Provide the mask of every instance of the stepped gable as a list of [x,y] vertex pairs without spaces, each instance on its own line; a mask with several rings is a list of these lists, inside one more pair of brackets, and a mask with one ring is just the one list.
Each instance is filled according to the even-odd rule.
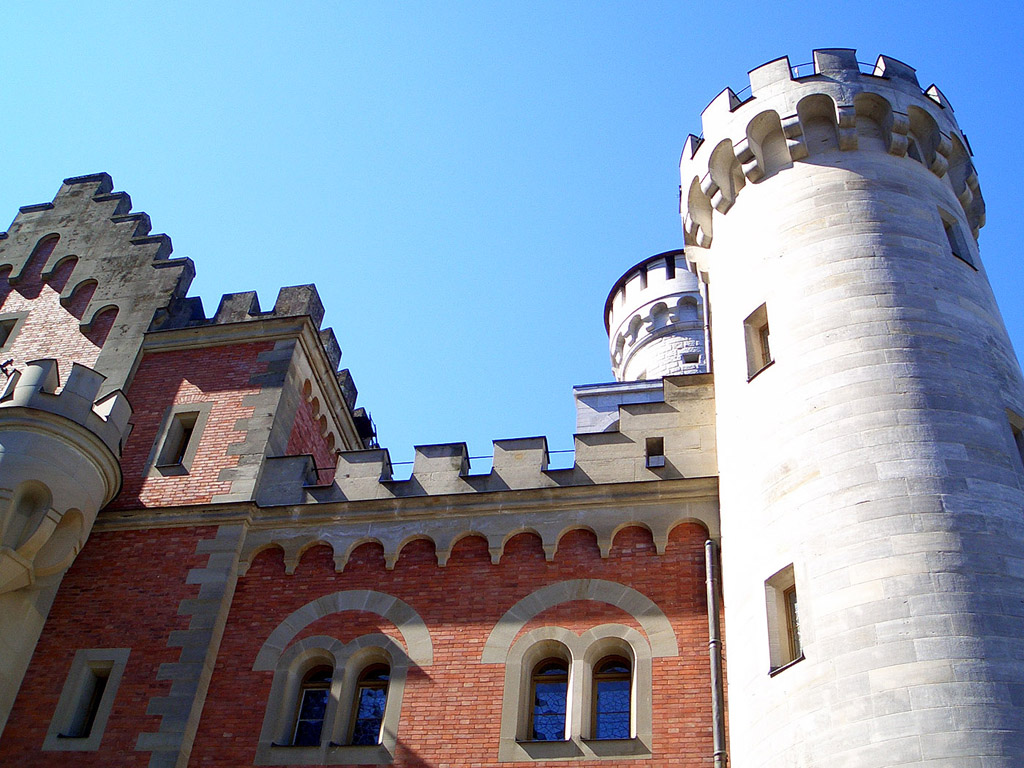
[[11,283],[17,286],[38,242],[54,234],[60,238],[42,269],[44,278],[73,260],[73,269],[61,293],[61,302],[67,305],[76,291],[93,283],[96,287],[81,319],[82,329],[88,329],[98,314],[114,308],[118,315],[94,366],[104,376],[103,393],[124,387],[134,364],[144,332],[157,309],[167,306],[172,299],[185,295],[195,273],[193,263],[187,258],[171,259],[171,239],[165,234],[150,235],[151,223],[147,213],[131,211],[131,198],[124,192],[113,192],[113,182],[107,173],[65,179],[53,202],[22,207],[7,232],[0,234],[0,271],[9,266]]

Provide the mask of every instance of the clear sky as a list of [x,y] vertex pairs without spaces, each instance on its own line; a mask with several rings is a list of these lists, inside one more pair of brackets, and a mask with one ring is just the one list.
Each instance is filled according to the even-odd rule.
[[63,177],[106,171],[175,243],[175,255],[194,258],[199,272],[191,290],[212,314],[222,293],[256,289],[266,310],[283,284],[316,283],[358,388],[394,461],[411,460],[414,444],[467,441],[472,455],[490,455],[492,439],[546,434],[551,450],[571,448],[574,417],[571,386],[611,380],[602,310],[609,287],[635,262],[683,243],[677,211],[678,161],[685,135],[700,132],[700,111],[723,87],[744,88],[747,70],[786,54],[794,64],[810,61],[814,47],[853,47],[863,62],[887,53],[916,67],[923,86],[936,82],[949,98],[973,148],[989,216],[981,237],[982,255],[1018,351],[1024,351],[1024,278],[1019,261],[1022,197],[1017,144],[1024,121],[1024,30],[1018,3],[884,2],[547,2],[5,3],[1,11],[0,229],[23,205],[51,200]]

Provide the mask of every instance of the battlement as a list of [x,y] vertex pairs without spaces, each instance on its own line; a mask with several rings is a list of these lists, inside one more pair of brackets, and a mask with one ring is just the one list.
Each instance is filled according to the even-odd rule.
[[[576,434],[574,466],[566,469],[548,469],[549,456],[546,437],[494,440],[492,466],[487,474],[472,474],[466,443],[416,446],[411,478],[394,481],[390,453],[384,449],[339,452],[333,484],[316,486],[316,469],[312,456],[286,456],[267,459],[256,501],[262,506],[272,506],[488,492],[681,478],[712,477],[717,474],[715,447],[713,383],[709,375],[667,377],[660,382],[661,392],[645,392],[656,384],[645,385],[644,397],[618,404],[618,419],[603,431]],[[648,438],[661,438],[661,461],[650,462],[651,449]]]
[[950,187],[963,210],[964,220],[976,238],[984,222],[985,210],[968,142],[958,126],[950,103],[935,84],[921,90],[914,68],[882,54],[873,66],[859,63],[854,49],[822,49],[814,51],[813,71],[803,74],[804,66],[792,67],[787,56],[767,63],[750,72],[749,95],[744,99],[727,87],[702,112],[703,134],[687,138],[680,163],[680,206],[686,244],[707,248],[713,240],[713,216],[727,214],[745,184],[755,184],[801,161],[827,151],[875,151],[917,162]]
[[126,436],[132,409],[123,393],[116,391],[96,399],[106,377],[87,367],[75,363],[63,386],[58,393],[59,378],[57,362],[51,358],[28,362],[23,370],[13,370],[0,396],[0,408],[27,408],[43,411],[69,419],[96,435],[115,456],[120,456],[122,439]]
[[688,270],[683,250],[674,250],[652,256],[636,265],[622,276],[612,288],[605,305],[605,325],[608,332],[612,369],[617,380],[622,381],[701,372],[707,370],[703,301],[697,276]]
[[277,318],[308,316],[319,333],[320,339],[333,370],[337,370],[342,353],[332,328],[321,329],[325,309],[314,284],[281,287],[272,310],[262,311],[256,291],[223,294],[215,313],[210,317],[206,316],[201,298],[197,297],[177,298],[164,309],[157,311],[149,328],[150,332],[249,322]]

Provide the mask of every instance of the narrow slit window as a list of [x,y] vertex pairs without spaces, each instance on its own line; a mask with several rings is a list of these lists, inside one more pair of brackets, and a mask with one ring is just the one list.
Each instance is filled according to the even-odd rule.
[[85,671],[82,690],[72,719],[66,732],[61,734],[61,738],[85,739],[91,735],[104,693],[106,689],[112,667],[112,662],[103,662],[89,665]]
[[786,614],[786,632],[789,648],[789,658],[796,659],[802,655],[802,651],[799,632],[799,620],[798,605],[796,589],[794,584],[783,592]]
[[6,346],[12,335],[17,323],[17,319],[4,319],[0,321],[0,347]]
[[158,466],[164,467],[182,465],[194,435],[199,412],[183,412],[174,416],[167,432],[163,448],[158,461]]
[[1006,411],[1017,456],[1021,463],[1021,468],[1024,468],[1024,417],[1022,417],[1010,409],[1006,409]]

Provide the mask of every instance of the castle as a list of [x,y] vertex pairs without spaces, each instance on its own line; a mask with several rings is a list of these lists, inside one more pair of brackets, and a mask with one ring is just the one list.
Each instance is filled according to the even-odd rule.
[[641,261],[614,284],[604,310],[615,382],[577,388],[574,466],[550,470],[544,437],[496,440],[491,471],[471,473],[465,444],[418,445],[411,477],[397,480],[357,392],[313,286],[283,288],[269,311],[250,293],[226,294],[211,316],[187,291],[195,270],[103,174],[66,179],[52,202],[24,207],[0,239],[0,358],[6,381],[0,397],[0,764],[17,766],[520,765],[1015,767],[1024,754],[1024,384],[977,249],[985,208],[967,143],[941,90],[921,87],[912,68],[886,55],[863,65],[851,49],[815,50],[812,68],[777,59],[750,72],[750,91],[725,90],[703,111],[703,135],[685,140],[679,196],[685,246]]

